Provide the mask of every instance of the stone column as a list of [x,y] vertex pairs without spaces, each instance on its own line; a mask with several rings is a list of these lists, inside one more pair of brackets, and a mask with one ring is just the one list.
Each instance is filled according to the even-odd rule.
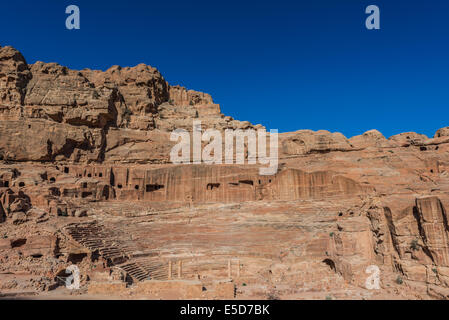
[[237,260],[238,265],[237,272],[237,276],[239,279],[240,275],[240,260]]
[[182,261],[180,261],[182,260],[178,261],[178,279],[181,279],[182,275]]

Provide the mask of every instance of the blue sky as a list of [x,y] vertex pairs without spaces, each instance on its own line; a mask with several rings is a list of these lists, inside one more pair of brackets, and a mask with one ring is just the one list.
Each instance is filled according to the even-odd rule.
[[[124,1],[74,1],[35,1],[3,1],[0,12],[0,46],[11,45],[22,51],[29,64],[37,61],[56,62],[74,69],[92,68],[105,70],[112,65],[133,66],[142,62],[157,67],[171,84],[179,84],[191,89],[210,93],[226,115],[264,125],[282,132],[303,129],[338,131],[349,137],[374,128],[379,130],[387,137],[401,132],[414,131],[432,136],[437,129],[449,125],[449,1],[445,0],[341,0],[214,1],[177,1],[128,0]],[[78,5],[81,11],[81,30],[67,30],[65,26],[65,7],[71,4]],[[365,8],[371,4],[378,5],[381,11],[381,30],[366,30],[365,25]]]

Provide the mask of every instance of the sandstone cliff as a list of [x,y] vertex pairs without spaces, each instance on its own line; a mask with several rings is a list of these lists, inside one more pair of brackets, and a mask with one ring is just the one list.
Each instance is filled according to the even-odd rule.
[[[148,163],[155,162],[167,162],[169,150],[168,132],[180,128],[192,131],[192,119],[200,120],[205,127],[219,129],[234,128],[251,128],[251,123],[234,120],[221,114],[219,105],[215,104],[210,95],[168,84],[158,70],[143,64],[138,65],[133,68],[114,66],[103,72],[86,69],[79,71],[71,70],[56,63],[37,62],[29,66],[21,53],[11,47],[0,47],[0,136],[4,137],[0,142],[0,155],[5,159],[16,161],[63,161],[76,162],[131,161]],[[162,155],[159,149],[164,149]]]
[[[181,128],[192,131],[192,120],[201,120],[203,128],[232,129],[260,128],[246,121],[238,121],[222,114],[210,95],[169,85],[155,68],[144,65],[128,68],[114,66],[105,71],[85,70],[75,71],[54,63],[38,62],[29,66],[18,50],[4,46],[0,51],[0,291],[13,294],[31,291],[39,294],[64,285],[60,280],[67,265],[76,264],[81,270],[83,291],[139,297],[145,295],[197,298],[262,298],[361,299],[395,298],[408,299],[449,299],[449,227],[447,213],[449,202],[449,127],[439,129],[432,138],[414,132],[404,133],[387,138],[375,129],[349,139],[340,133],[306,130],[279,134],[279,171],[271,176],[259,176],[258,165],[174,165],[169,162],[171,130]],[[367,270],[379,270],[380,288],[366,289]],[[177,276],[180,282],[165,282]]]

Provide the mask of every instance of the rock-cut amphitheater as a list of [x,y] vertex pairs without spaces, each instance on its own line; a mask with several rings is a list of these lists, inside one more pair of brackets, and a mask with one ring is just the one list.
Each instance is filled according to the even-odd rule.
[[[0,298],[65,298],[176,299],[448,299],[449,293],[449,127],[437,130],[433,138],[410,131],[387,138],[375,129],[349,139],[339,133],[305,130],[279,134],[279,165],[276,175],[259,175],[260,164],[176,164],[170,163],[170,151],[175,144],[169,134],[176,129],[192,130],[193,120],[201,120],[202,129],[259,129],[264,127],[223,115],[210,95],[168,84],[157,69],[142,64],[132,68],[114,66],[105,71],[71,70],[56,63],[27,63],[22,54],[12,47],[0,47]],[[79,288],[66,287],[67,268],[74,265],[80,270]]]

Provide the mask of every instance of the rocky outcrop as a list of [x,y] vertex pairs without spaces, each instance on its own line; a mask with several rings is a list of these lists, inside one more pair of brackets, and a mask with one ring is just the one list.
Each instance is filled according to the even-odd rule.
[[13,161],[57,161],[66,160],[88,162],[101,160],[101,153],[104,142],[104,134],[101,129],[93,129],[83,126],[79,126],[73,127],[66,124],[40,119],[33,120],[27,119],[22,120],[0,121],[0,153],[4,160]]
[[24,58],[21,53],[11,47],[7,46],[8,47],[0,47],[0,114],[3,114],[7,116],[11,114],[13,115],[20,114],[20,108],[23,104],[26,93],[26,87],[29,80],[33,77]]
[[[165,134],[177,129],[192,131],[193,120],[201,121],[203,129],[212,128],[220,130],[235,129],[264,128],[260,125],[254,126],[246,121],[239,121],[222,114],[219,105],[214,103],[210,95],[176,86],[169,85],[157,69],[143,64],[125,68],[114,66],[105,71],[84,69],[79,71],[69,69],[56,63],[37,62],[29,66],[19,51],[9,47],[0,48],[0,133],[7,138],[0,142],[0,155],[18,161],[65,161],[78,163],[120,161],[143,163],[162,163],[167,161],[171,144],[157,143],[167,138]],[[372,148],[396,148],[419,147],[425,150],[446,143],[445,127],[436,132],[435,140],[416,133],[404,133],[386,139],[380,132],[373,130],[349,139],[337,132],[303,130],[280,134],[280,155],[287,157],[311,154],[320,154],[338,151],[344,152]],[[35,135],[42,130],[48,132],[42,135]],[[44,126],[51,129],[43,130]]]
[[213,104],[212,97],[208,94],[203,93],[191,90],[188,90],[180,86],[171,86],[169,89],[170,102],[176,105],[182,106],[195,105],[204,105]]
[[[143,64],[125,68],[114,66],[105,71],[90,70],[86,69],[79,71],[69,69],[56,63],[37,62],[29,66],[19,51],[9,47],[0,48],[0,134],[7,138],[0,142],[0,156],[17,161],[67,161],[71,162],[112,161],[159,162],[169,157],[169,148],[160,149],[157,143],[149,144],[147,139],[138,138],[148,134],[155,136],[180,128],[192,131],[193,120],[200,120],[205,128],[226,129],[245,129],[254,127],[248,122],[241,122],[221,114],[219,104],[214,104],[210,95],[176,86],[170,86],[157,69]],[[126,136],[126,143],[117,143],[117,136]],[[123,152],[131,143],[134,150]],[[42,136],[36,132],[45,132]]]
[[425,197],[416,199],[416,205],[414,208],[414,213],[416,217],[419,230],[419,234],[423,244],[423,250],[436,265],[443,267],[449,267],[449,241],[448,234],[449,230],[448,219],[445,208],[438,197]]
[[418,197],[414,205],[400,211],[396,211],[386,207],[385,212],[386,221],[391,237],[391,248],[394,249],[392,256],[395,264],[395,268],[401,273],[403,278],[419,284],[430,285],[437,284],[446,288],[449,284],[447,276],[448,258],[449,249],[447,217],[445,209],[439,198],[434,196]]
[[46,63],[38,62],[30,67],[33,77],[28,84],[26,94],[24,101],[24,109],[25,117],[32,118],[42,118],[54,121],[60,123],[66,123],[72,126],[85,126],[99,128],[103,128],[109,125],[117,125],[117,117],[123,115],[119,112],[122,108],[120,98],[116,89],[111,89],[104,86],[94,86],[81,72],[70,70],[55,63]]
[[314,172],[306,172],[294,169],[286,169],[281,172],[274,178],[270,182],[268,190],[261,191],[266,194],[272,200],[316,199],[338,197],[343,195],[349,197],[351,197],[363,194],[367,194],[374,191],[371,187],[362,186],[351,179],[336,175],[330,171]]

